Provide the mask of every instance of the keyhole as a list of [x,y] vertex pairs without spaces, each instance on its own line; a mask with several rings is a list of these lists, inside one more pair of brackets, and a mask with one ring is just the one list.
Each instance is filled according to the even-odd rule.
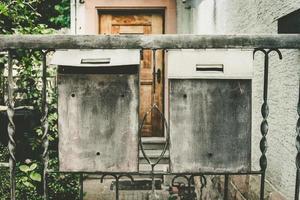
[[75,94],[73,93],[72,92],[71,97],[75,97]]
[[184,93],[183,98],[187,98],[187,94],[185,94]]
[[99,156],[100,154],[100,152],[97,152],[96,155]]

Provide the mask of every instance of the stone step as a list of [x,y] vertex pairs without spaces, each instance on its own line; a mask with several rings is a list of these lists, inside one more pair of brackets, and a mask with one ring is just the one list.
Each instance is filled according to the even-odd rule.
[[[167,164],[157,164],[154,169],[156,173],[157,172],[168,172],[169,170],[169,165]],[[140,164],[139,167],[139,171],[142,172],[151,172],[151,166],[148,164]]]
[[[156,162],[159,157],[161,154],[162,150],[145,150],[146,155],[149,157],[152,162]],[[159,163],[160,164],[169,164],[169,151],[166,151],[166,152],[163,156]],[[146,164],[148,163],[146,159],[144,157],[141,151],[139,153],[139,164]]]
[[143,146],[145,150],[157,150],[161,149],[161,151],[164,147],[166,141],[165,138],[157,137],[143,137],[142,140]]
[[[145,150],[145,154],[150,158],[158,158],[161,154],[163,150],[158,150],[154,149],[156,150]],[[169,151],[167,150],[163,156],[163,158],[169,158]],[[139,156],[140,160],[142,158],[144,158],[143,155],[142,151],[140,149]]]

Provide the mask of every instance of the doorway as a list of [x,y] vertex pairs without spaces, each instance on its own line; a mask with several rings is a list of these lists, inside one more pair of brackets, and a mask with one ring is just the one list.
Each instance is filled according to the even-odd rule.
[[[164,34],[164,10],[106,10],[100,11],[99,9],[99,34],[114,35],[126,35],[135,34],[139,35],[156,34]],[[161,50],[151,51],[153,50],[143,50],[141,54],[140,83],[140,106],[139,115],[140,119],[143,119],[145,115],[149,110],[153,104],[156,104],[161,112],[165,111],[163,105],[164,99],[164,66],[163,51]],[[147,116],[142,132],[142,137],[164,137],[164,130],[162,121],[159,112],[153,112]],[[155,59],[154,57],[154,53],[155,51]]]

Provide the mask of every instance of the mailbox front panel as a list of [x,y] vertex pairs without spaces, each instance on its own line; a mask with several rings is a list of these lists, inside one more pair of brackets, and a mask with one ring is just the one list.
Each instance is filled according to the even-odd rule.
[[190,172],[242,172],[249,171],[251,166],[251,80],[217,79],[170,79],[169,81],[170,131],[170,153],[171,171],[175,173]]
[[59,129],[59,151],[60,171],[66,171],[99,172],[138,172],[138,111],[139,87],[138,74],[58,74],[58,89],[59,95],[58,99]]

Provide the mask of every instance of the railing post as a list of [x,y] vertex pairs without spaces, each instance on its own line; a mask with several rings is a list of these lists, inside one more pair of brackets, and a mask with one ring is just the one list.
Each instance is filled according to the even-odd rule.
[[224,177],[225,178],[224,183],[224,200],[228,200],[229,186],[229,175],[227,174],[225,174]]
[[42,51],[42,116],[41,121],[43,133],[42,137],[43,147],[43,152],[42,156],[43,164],[43,196],[44,200],[47,200],[47,176],[48,162],[49,158],[48,151],[49,142],[48,137],[48,128],[49,126],[47,118],[48,114],[47,95],[47,67],[46,60],[48,51]]
[[298,103],[297,107],[298,119],[296,127],[296,135],[297,133],[296,140],[296,146],[297,150],[296,163],[296,169],[297,167],[296,175],[295,192],[295,200],[299,200],[299,193],[300,175],[300,79],[299,82],[299,96]]
[[268,84],[269,58],[269,54],[274,51],[279,55],[279,59],[282,59],[282,55],[280,51],[277,49],[270,49],[267,51],[263,49],[255,49],[253,54],[254,54],[258,51],[260,51],[264,53],[264,73],[263,94],[263,103],[261,108],[261,112],[263,119],[261,123],[261,132],[262,138],[260,142],[260,149],[262,154],[259,161],[261,170],[261,179],[260,196],[260,200],[264,200],[265,180],[267,164],[267,159],[266,154],[268,146],[266,137],[268,132],[269,127],[268,125],[268,121],[267,121],[269,113],[268,98]]
[[8,97],[7,106],[8,106],[7,110],[8,122],[9,120],[7,131],[8,129],[8,135],[9,139],[8,146],[10,158],[9,156],[10,179],[10,188],[11,186],[10,192],[11,200],[15,200],[16,198],[15,194],[16,184],[15,176],[16,166],[16,162],[15,153],[16,145],[14,137],[16,128],[13,120],[14,114],[14,94],[13,96],[14,90],[13,69],[13,63],[12,52],[8,50]]

